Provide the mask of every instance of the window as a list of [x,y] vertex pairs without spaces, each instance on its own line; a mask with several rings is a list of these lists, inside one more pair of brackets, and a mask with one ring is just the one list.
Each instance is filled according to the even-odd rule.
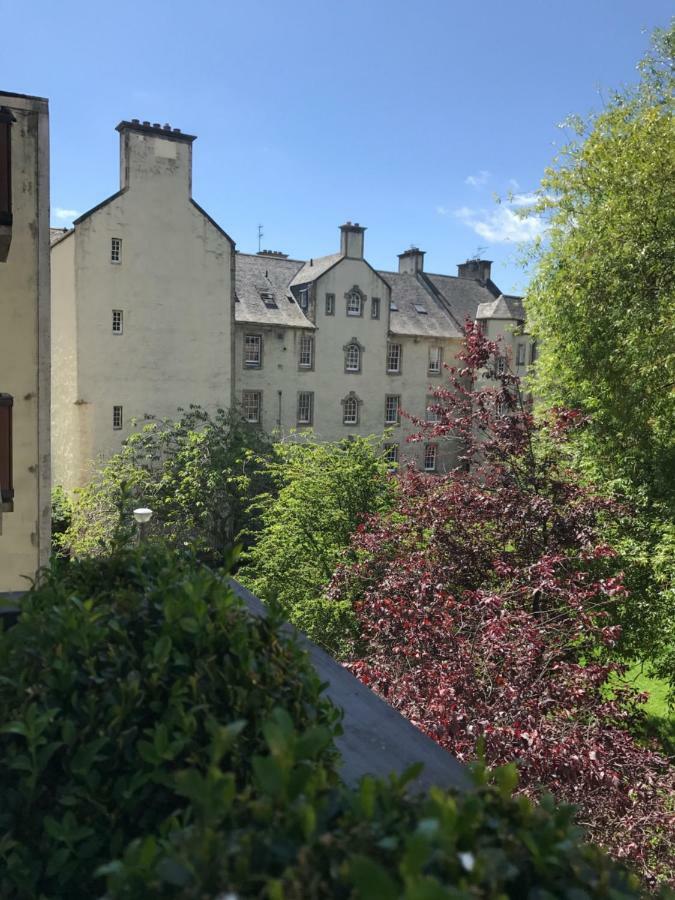
[[301,368],[311,369],[313,365],[313,358],[314,338],[310,335],[302,335],[300,339],[299,366]]
[[361,349],[358,343],[352,342],[345,347],[345,372],[360,372],[361,364]]
[[348,316],[362,316],[362,296],[360,292],[356,287],[347,295],[347,302],[346,311]]
[[415,309],[418,314],[422,314],[426,315],[428,313],[427,309],[424,305],[420,304],[414,304]]
[[246,334],[244,337],[244,366],[247,368],[260,368],[262,364],[262,336],[258,334]]
[[371,304],[371,319],[379,319],[380,315],[380,298],[376,297],[372,297]]
[[123,407],[120,405],[114,405],[113,408],[113,429],[118,430],[122,429],[123,425]]
[[118,238],[111,238],[111,254],[110,258],[112,263],[116,263],[117,264],[121,263],[122,240]]
[[504,398],[498,398],[495,402],[495,410],[497,418],[501,418],[507,415],[508,411],[508,405]]
[[6,393],[0,393],[0,512],[4,511],[11,512],[14,497],[13,476],[13,450],[12,427],[13,397]]
[[429,348],[428,367],[428,374],[438,374],[441,372],[442,356],[442,348],[439,346],[432,346]]
[[496,375],[501,376],[505,375],[507,371],[507,363],[505,357],[501,356],[496,359]]
[[112,334],[123,334],[123,310],[112,310]]
[[526,355],[525,350],[526,352],[525,344],[520,342],[517,346],[517,366],[520,367],[525,365]]
[[401,345],[396,343],[388,343],[387,348],[387,373],[400,374],[401,370]]
[[298,425],[311,425],[313,420],[313,392],[299,392],[298,395],[297,422]]
[[260,296],[264,304],[268,308],[278,308],[274,295],[273,291],[261,291]]
[[309,293],[307,288],[303,288],[298,291],[299,301],[299,305],[301,309],[306,311],[308,309],[309,301]]
[[538,351],[537,342],[533,341],[530,347],[530,364],[534,364],[536,361],[538,355]]
[[352,425],[358,424],[358,400],[355,395],[351,394],[343,400],[343,424]]
[[335,313],[335,294],[331,293],[327,293],[325,297],[325,314],[328,316],[333,316]]
[[391,301],[389,307],[390,311],[398,311],[398,306],[395,301]]
[[437,444],[426,444],[424,451],[424,470],[429,472],[436,471],[437,463]]
[[384,445],[384,450],[385,452],[384,457],[387,463],[392,464],[397,464],[399,461],[399,448],[398,444],[394,443],[388,443]]
[[242,391],[242,412],[244,420],[253,424],[259,424],[261,420],[261,392],[257,391]]
[[436,398],[432,396],[428,396],[426,400],[427,405],[425,417],[427,422],[436,423],[439,421],[439,414],[437,410],[438,402]]
[[393,424],[394,425],[399,424],[400,420],[399,412],[400,404],[400,395],[386,395],[385,400],[385,424],[389,425]]

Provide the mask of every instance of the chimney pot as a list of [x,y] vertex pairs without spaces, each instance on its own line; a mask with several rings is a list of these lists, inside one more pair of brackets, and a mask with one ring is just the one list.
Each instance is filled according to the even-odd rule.
[[160,123],[153,123],[153,127],[156,128],[161,128],[161,127]]
[[164,127],[165,130],[171,130],[171,127],[169,123],[165,123],[163,127]]
[[142,124],[145,126],[150,126],[150,122],[148,120],[144,120]]
[[140,124],[140,120],[138,118],[134,118],[133,120],[132,118],[132,124]]

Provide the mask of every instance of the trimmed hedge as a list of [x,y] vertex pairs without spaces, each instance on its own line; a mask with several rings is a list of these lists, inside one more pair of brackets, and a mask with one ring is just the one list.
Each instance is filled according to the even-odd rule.
[[276,706],[286,709],[300,727],[321,728],[327,733],[326,753],[340,714],[321,697],[320,681],[293,639],[279,633],[280,620],[272,614],[267,620],[252,619],[221,577],[158,546],[146,545],[141,549],[122,549],[110,556],[73,562],[49,572],[42,586],[26,595],[18,624],[0,638],[0,897],[96,897],[93,870],[121,852],[131,838],[157,829],[166,817],[181,811],[189,801],[174,791],[174,772],[188,767],[209,765],[214,746],[223,741],[221,723],[230,723],[228,735],[238,734],[222,757],[239,790],[251,780],[251,758],[265,747],[261,726]]

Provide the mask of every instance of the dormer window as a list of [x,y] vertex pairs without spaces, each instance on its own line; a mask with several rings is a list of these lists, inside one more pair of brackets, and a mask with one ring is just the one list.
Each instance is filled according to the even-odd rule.
[[260,296],[264,304],[268,308],[278,308],[273,292],[269,291],[261,291]]
[[427,310],[427,309],[424,305],[420,304],[415,304],[414,307],[417,313],[426,315],[428,311]]
[[308,288],[301,288],[298,293],[298,301],[300,308],[304,311],[308,310],[309,302],[309,293]]

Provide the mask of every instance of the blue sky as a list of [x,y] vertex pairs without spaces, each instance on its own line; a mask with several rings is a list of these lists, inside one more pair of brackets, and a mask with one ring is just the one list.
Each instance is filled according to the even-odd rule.
[[673,4],[664,0],[535,0],[418,0],[417,4],[400,0],[239,0],[162,0],[86,0],[0,0],[4,35],[0,64],[0,88],[49,97],[51,113],[52,225],[65,225],[118,188],[118,121],[133,118],[171,124],[199,136],[194,148],[193,195],[247,253],[257,251],[257,224],[264,224],[263,246],[303,259],[336,251],[339,225],[348,219],[366,225],[366,256],[377,268],[395,269],[398,254],[413,244],[427,251],[426,270],[455,274],[455,264],[478,252],[496,262],[492,275],[504,291],[524,290],[527,278],[517,263],[522,226],[508,204],[495,205],[494,195],[527,195],[537,184],[565,135],[556,125],[571,113],[585,114],[601,106],[603,91],[635,81],[635,64],[647,48],[650,29],[667,24]]

